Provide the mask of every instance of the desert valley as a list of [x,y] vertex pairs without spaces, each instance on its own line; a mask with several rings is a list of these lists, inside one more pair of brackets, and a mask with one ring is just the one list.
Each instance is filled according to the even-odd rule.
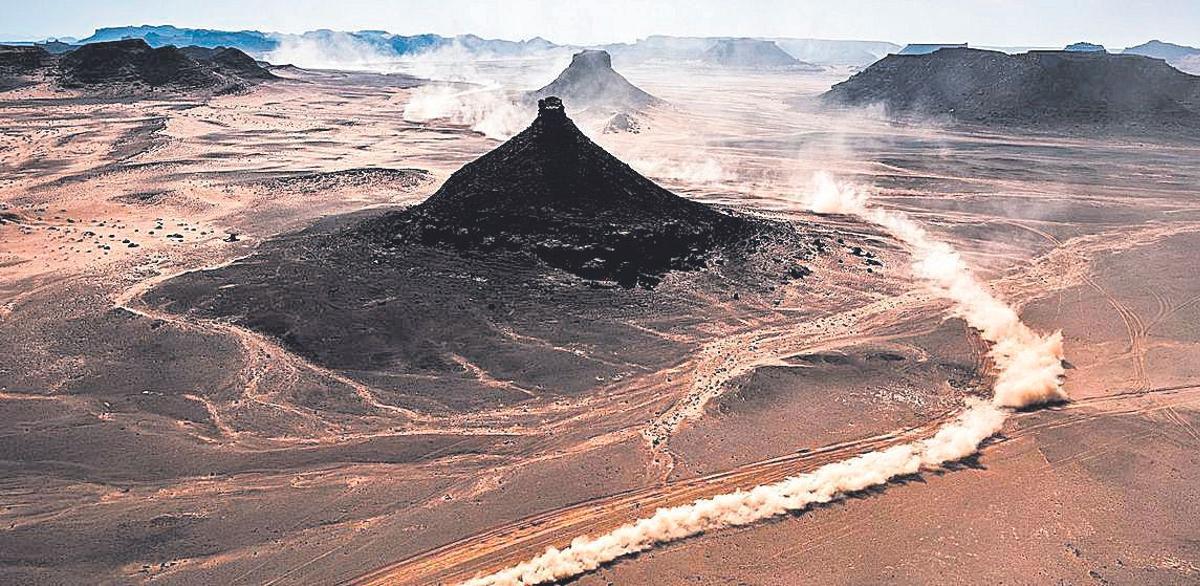
[[1186,71],[1199,60],[1115,52],[805,44],[799,39],[650,39],[618,46],[389,37],[392,52],[369,61],[290,63],[286,46],[147,30],[92,42],[0,46],[0,583],[335,584],[672,584],[927,583],[1191,584],[1200,579],[1200,282],[1191,271],[1200,247],[1200,78]]

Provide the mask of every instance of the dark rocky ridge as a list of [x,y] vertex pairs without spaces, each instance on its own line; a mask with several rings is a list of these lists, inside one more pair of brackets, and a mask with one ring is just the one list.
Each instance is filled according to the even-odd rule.
[[882,104],[891,116],[944,116],[963,122],[1031,127],[1059,127],[1074,126],[1111,129],[1153,129],[1200,126],[1200,78],[1176,70],[1160,60],[1133,55],[1117,55],[1100,52],[1037,51],[1016,55],[965,48],[947,48],[925,55],[891,55],[829,90],[821,99],[828,104],[859,106]]
[[539,115],[529,127],[505,143],[455,172],[435,194],[418,206],[365,223],[362,230],[397,243],[414,242],[474,250],[507,249],[530,253],[548,264],[586,278],[618,281],[627,287],[639,283],[652,286],[665,271],[700,267],[708,250],[736,238],[750,227],[750,222],[678,196],[655,184],[593,143],[566,117],[561,100],[550,96],[539,103]]
[[54,62],[54,56],[42,48],[35,46],[12,46],[0,45],[0,92],[31,84],[42,71]]
[[610,55],[604,50],[584,50],[574,55],[570,64],[554,81],[544,87],[529,93],[527,99],[531,105],[538,100],[552,96],[560,98],[574,109],[598,109],[619,112],[636,111],[663,101],[635,86],[613,69]]
[[202,89],[242,85],[252,80],[270,79],[275,77],[238,49],[217,49],[201,59],[192,58],[182,49],[171,46],[152,48],[141,39],[107,42],[89,44],[63,56],[59,64],[61,83],[67,87],[125,84],[143,84],[153,87],[172,86],[187,89]]
[[243,52],[230,48],[167,47],[152,48],[139,38],[119,41],[89,44],[60,55],[54,55],[39,47],[29,46],[9,47],[0,45],[0,87],[10,87],[28,84],[40,79],[52,81],[65,88],[103,89],[131,93],[147,88],[192,91],[202,90],[224,92],[240,89],[276,77]]

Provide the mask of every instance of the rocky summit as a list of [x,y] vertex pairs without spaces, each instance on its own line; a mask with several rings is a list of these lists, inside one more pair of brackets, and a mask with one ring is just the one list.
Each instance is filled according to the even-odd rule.
[[662,101],[632,84],[612,68],[611,56],[604,50],[584,50],[574,55],[570,64],[554,81],[542,88],[527,94],[530,102],[552,96],[560,98],[570,105],[573,110],[595,109],[626,112],[639,110]]
[[453,174],[437,192],[419,206],[369,221],[361,228],[398,242],[410,241],[486,251],[499,248],[529,252],[549,264],[587,278],[619,281],[622,285],[653,285],[667,270],[699,267],[709,249],[731,240],[750,225],[748,221],[676,195],[650,181],[588,139],[566,115],[562,101],[555,96],[540,100],[538,116],[526,130]]

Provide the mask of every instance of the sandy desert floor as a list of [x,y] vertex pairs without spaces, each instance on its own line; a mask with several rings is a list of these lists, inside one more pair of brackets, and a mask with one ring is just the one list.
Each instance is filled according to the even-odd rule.
[[972,461],[770,523],[710,533],[615,563],[576,580],[580,583],[1195,583],[1200,577],[1199,515],[1200,282],[1191,271],[1200,241],[1200,144],[1175,137],[1127,139],[1001,133],[891,124],[868,115],[818,112],[809,105],[837,74],[746,74],[639,67],[623,71],[631,81],[672,104],[649,114],[638,134],[590,134],[608,150],[671,189],[700,200],[801,223],[829,249],[811,260],[809,278],[735,291],[722,273],[674,275],[652,292],[587,292],[567,278],[525,296],[500,290],[492,304],[522,309],[488,319],[503,339],[503,356],[446,351],[449,371],[368,372],[311,359],[250,328],[156,303],[151,291],[176,277],[241,260],[273,237],[421,201],[452,171],[498,143],[459,126],[404,121],[410,88],[377,77],[327,74],[207,100],[106,101],[24,91],[0,95],[0,467],[0,583],[133,582],[260,584],[358,582],[451,583],[648,514],[657,507],[761,484],[862,452],[929,434],[988,384],[984,342],[908,273],[905,249],[878,229],[847,217],[810,215],[797,203],[815,170],[873,187],[886,207],[905,211],[964,253],[978,273],[1034,327],[1066,334],[1070,404],[1021,413]]

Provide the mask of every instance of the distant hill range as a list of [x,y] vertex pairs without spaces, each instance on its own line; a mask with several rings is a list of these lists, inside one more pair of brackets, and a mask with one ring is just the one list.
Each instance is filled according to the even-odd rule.
[[141,39],[152,47],[175,46],[220,47],[230,47],[253,53],[262,53],[274,49],[278,43],[270,34],[257,31],[226,31],[206,29],[179,28],[167,25],[159,26],[144,26],[113,27],[97,29],[94,34],[81,40],[76,44],[86,44],[117,41],[129,39]]
[[822,97],[827,104],[859,106],[881,104],[891,116],[942,117],[962,122],[1007,126],[1046,127],[1082,127],[1114,129],[1200,127],[1200,78],[1181,72],[1162,61],[1138,55],[1095,52],[1037,51],[1016,55],[965,48],[946,48],[924,55],[891,55],[834,87]]
[[[57,50],[85,44],[140,38],[153,47],[168,46],[227,47],[236,48],[260,59],[292,43],[322,43],[333,51],[336,47],[370,50],[382,56],[404,56],[449,47],[460,48],[472,53],[496,56],[520,56],[560,48],[571,50],[594,48],[606,50],[620,63],[637,63],[647,61],[701,61],[708,50],[720,43],[737,40],[729,37],[687,37],[651,36],[629,44],[612,44],[587,47],[555,44],[539,37],[522,41],[483,38],[473,35],[443,36],[434,34],[398,35],[378,30],[350,31],[317,30],[299,34],[287,34],[250,30],[242,31],[184,28],[167,25],[140,25],[97,29],[91,36],[80,40],[63,38],[53,44]],[[865,66],[888,54],[899,50],[900,46],[892,43],[875,41],[808,39],[776,37],[752,40],[772,42],[790,56],[800,61],[821,65],[846,66]],[[59,52],[47,46],[48,51]]]
[[791,69],[820,70],[820,67],[801,61],[782,50],[775,42],[755,39],[726,39],[718,42],[705,51],[702,60],[707,64],[725,67],[745,69]]
[[708,53],[719,45],[726,47],[715,52],[728,54],[738,41],[760,41],[772,43],[785,54],[799,61],[818,65],[841,66],[865,66],[888,54],[899,50],[900,46],[892,43],[872,41],[807,39],[786,38],[744,39],[725,37],[679,37],[655,35],[627,44],[611,44],[603,46],[619,64],[633,64],[651,61],[675,62],[688,61],[710,61],[719,57]]
[[119,41],[91,43],[56,55],[41,46],[0,46],[0,89],[8,89],[41,83],[48,83],[62,88],[99,90],[131,94],[156,90],[225,92],[236,91],[276,77],[249,56],[236,48],[175,47],[171,46],[153,48],[140,38]]
[[348,45],[373,50],[382,54],[402,56],[450,46],[457,46],[473,52],[501,55],[515,55],[555,48],[555,44],[540,38],[521,41],[486,39],[473,35],[463,35],[448,37],[433,34],[397,35],[385,31],[371,30],[348,32],[324,29],[309,31],[299,35],[256,31],[226,31],[207,29],[180,28],[168,25],[156,26],[143,26],[100,28],[91,36],[81,40],[80,44],[136,38],[144,40],[152,47],[168,46],[227,47],[237,48],[257,57],[262,57],[291,42],[305,42]]
[[1185,72],[1196,74],[1200,74],[1200,48],[1181,45],[1155,40],[1134,47],[1126,48],[1122,53],[1140,55],[1160,59]]

